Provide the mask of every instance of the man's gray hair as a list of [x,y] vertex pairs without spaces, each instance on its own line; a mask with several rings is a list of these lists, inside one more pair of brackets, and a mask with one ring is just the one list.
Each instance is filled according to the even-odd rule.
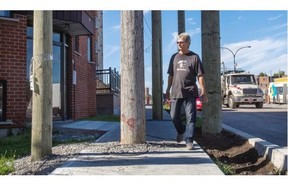
[[183,38],[186,42],[190,44],[191,43],[191,39],[189,34],[185,32],[182,33],[178,35],[178,39],[182,38],[181,39]]

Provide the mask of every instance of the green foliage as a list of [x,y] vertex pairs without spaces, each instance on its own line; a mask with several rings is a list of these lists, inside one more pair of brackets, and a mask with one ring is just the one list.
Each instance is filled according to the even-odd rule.
[[5,138],[1,138],[0,143],[1,148],[0,149],[0,175],[6,175],[14,171],[14,161],[16,158],[30,154],[31,150],[31,133],[29,132],[25,132],[25,133],[15,136],[9,136]]
[[14,156],[10,157],[7,157],[6,154],[2,154],[4,155],[0,155],[0,175],[6,175],[14,171],[15,170],[14,167],[14,158],[15,160]]
[[260,75],[258,76],[262,77],[267,76],[267,74],[263,72],[262,72],[258,74]]
[[198,116],[196,116],[196,122],[195,127],[197,128],[201,128],[202,126],[202,118]]
[[[17,158],[31,154],[31,131],[27,131],[23,133],[23,134],[15,136],[10,136],[3,138],[1,138],[0,143],[0,175],[6,175],[14,171],[14,162]],[[88,138],[78,139],[68,139],[63,141],[59,141],[53,140],[53,146],[59,145],[60,144],[64,144],[79,143],[88,141],[93,140],[95,140],[90,138],[92,137],[86,137]]]
[[275,78],[279,78],[287,76],[285,75],[285,71],[278,70],[280,71],[278,73],[274,73],[272,77]]
[[120,122],[120,116],[116,115],[97,115],[97,116],[85,118],[81,120],[85,120],[98,121],[103,121],[116,122]]
[[30,154],[31,140],[31,132],[25,132],[24,134],[13,136],[9,136],[0,140],[0,147],[1,145],[0,151],[0,155],[4,155],[4,153],[6,157],[13,157],[17,158],[20,156],[22,156]]
[[226,164],[222,163],[216,159],[216,163],[217,165],[220,169],[225,175],[235,175],[236,173],[234,169],[232,169],[234,168]]
[[[196,120],[195,127],[197,128],[201,128],[202,126],[202,118],[198,116],[196,116]],[[185,124],[186,122],[186,118],[185,114],[183,114],[180,116],[183,123]]]
[[170,104],[167,102],[166,101],[163,105],[163,109],[169,111],[170,111]]

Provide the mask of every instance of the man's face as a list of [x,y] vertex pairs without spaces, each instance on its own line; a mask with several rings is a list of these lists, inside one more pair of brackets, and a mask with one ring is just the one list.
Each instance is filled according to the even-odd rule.
[[177,41],[177,44],[179,51],[187,51],[189,47],[189,46],[185,39],[181,38],[180,37]]

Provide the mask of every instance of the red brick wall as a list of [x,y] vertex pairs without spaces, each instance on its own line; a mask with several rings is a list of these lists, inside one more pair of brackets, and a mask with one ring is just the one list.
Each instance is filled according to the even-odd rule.
[[7,120],[11,120],[15,123],[20,124],[24,124],[25,119],[26,107],[26,27],[27,23],[26,16],[20,15],[14,15],[15,20],[0,20],[0,80],[7,80]]
[[[24,124],[26,115],[26,109],[27,105],[26,100],[26,42],[26,38],[27,20],[25,15],[14,15],[15,20],[17,19],[20,21],[0,20],[0,80],[7,80],[7,120],[11,120],[15,123]],[[67,62],[67,72],[66,76],[67,80],[67,103],[68,119],[78,119],[96,115],[96,98],[95,67],[96,59],[94,51],[94,45],[96,37],[94,35],[92,40],[93,46],[92,52],[93,56],[92,58],[94,63],[88,63],[87,56],[87,36],[80,36],[80,52],[74,52],[74,38],[72,35],[69,40],[69,58]],[[72,83],[73,70],[76,70],[77,74],[77,83],[74,87]],[[92,14],[93,10],[88,13],[94,18]]]
[[[74,47],[75,45],[75,37],[73,36],[69,38],[68,46],[69,44],[69,55],[66,68],[67,72],[67,97],[68,95],[67,102],[67,109],[69,118],[75,120],[96,115],[96,95],[95,68],[95,64],[91,63],[88,63],[87,56],[87,36],[80,36],[80,51],[75,51]],[[73,85],[73,70],[75,70],[77,74],[76,81],[76,85]],[[95,58],[93,55],[93,59]]]
[[96,91],[95,74],[95,64],[93,63],[88,63],[87,54],[87,37],[85,36],[81,36],[80,38],[79,49],[79,55],[78,53],[74,53],[75,70],[76,70],[77,74],[75,90],[75,119],[83,118],[96,115],[96,96],[95,89]]
[[[69,57],[67,69],[67,82],[69,82],[67,86],[67,90],[69,94],[68,103],[68,110],[70,118],[75,120],[92,116],[96,116],[96,87],[95,76],[96,70],[95,72],[96,64],[95,66],[96,60],[95,51],[94,47],[96,36],[94,35],[91,40],[93,48],[92,49],[92,63],[89,63],[87,57],[87,36],[79,36],[79,51],[75,51],[75,38],[73,35],[70,39],[69,46],[71,46],[69,49]],[[76,81],[76,85],[72,84],[73,80],[72,75],[73,77],[73,70],[75,70],[77,74]],[[89,11],[90,16],[94,18],[92,14],[93,12]]]

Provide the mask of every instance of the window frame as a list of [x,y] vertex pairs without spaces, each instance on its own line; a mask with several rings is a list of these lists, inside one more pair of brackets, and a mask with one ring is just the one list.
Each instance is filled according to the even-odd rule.
[[87,57],[88,63],[93,62],[93,45],[92,38],[93,37],[89,36],[87,38]]
[[11,11],[0,11],[0,17],[4,17],[11,18]]

